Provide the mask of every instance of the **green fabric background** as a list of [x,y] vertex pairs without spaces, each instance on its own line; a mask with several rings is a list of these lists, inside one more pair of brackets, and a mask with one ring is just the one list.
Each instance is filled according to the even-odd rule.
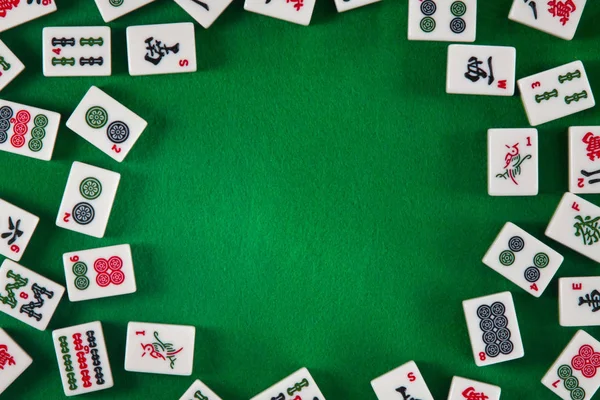
[[[546,226],[567,185],[567,126],[598,124],[598,108],[540,126],[540,195],[530,198],[490,198],[486,191],[486,129],[493,127],[528,127],[520,98],[445,95],[446,43],[407,41],[407,1],[390,0],[338,15],[332,0],[318,0],[310,27],[302,27],[243,11],[243,0],[236,0],[208,31],[196,25],[198,73],[130,78],[127,72],[125,30],[128,25],[193,21],[173,1],[161,0],[112,22],[113,76],[102,78],[44,78],[41,69],[41,31],[44,26],[104,25],[93,0],[57,0],[59,11],[0,35],[28,68],[0,94],[2,98],[59,112],[64,116],[51,163],[0,152],[0,196],[42,218],[21,263],[64,285],[63,252],[127,243],[132,246],[138,289],[136,294],[71,304],[65,295],[47,331],[41,332],[0,313],[0,324],[34,359],[33,365],[2,395],[2,399],[64,399],[50,330],[100,319],[103,325],[116,387],[85,396],[89,399],[176,399],[199,377],[225,400],[247,399],[301,367],[307,366],[327,399],[375,399],[370,380],[410,360],[416,360],[435,398],[445,400],[453,374],[501,385],[504,399],[549,399],[555,396],[538,382],[577,329],[558,326],[556,278],[540,299],[536,299],[480,263],[486,250],[505,222],[511,220],[567,257],[557,276],[597,275],[597,265],[542,236]],[[518,79],[577,59],[584,62],[593,89],[600,95],[599,30],[600,5],[589,1],[575,39],[570,43],[507,20],[511,0],[479,1],[477,44],[516,46]],[[482,368],[475,367],[460,301],[506,290],[513,292],[526,354],[523,359]],[[197,329],[194,375],[183,377],[130,373],[123,371],[126,325],[130,320],[194,325]],[[149,126],[124,162],[118,164],[63,125],[90,86],[95,84],[147,120]],[[71,163],[77,160],[119,172],[123,175],[104,240],[57,228],[54,223]]]

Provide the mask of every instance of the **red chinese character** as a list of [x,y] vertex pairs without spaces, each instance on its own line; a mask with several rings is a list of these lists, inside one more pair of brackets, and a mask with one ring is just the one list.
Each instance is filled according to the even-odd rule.
[[589,132],[583,137],[582,142],[587,144],[586,150],[587,152],[587,156],[592,162],[596,159],[600,159],[600,136],[596,136],[591,132]]
[[20,2],[20,0],[0,0],[0,18],[4,18],[6,16],[7,12],[18,6]]
[[558,0],[552,0],[548,2],[549,9],[547,10],[555,17],[560,17],[560,21],[563,26],[568,22],[572,12],[576,11],[576,7],[573,0],[568,0],[564,1]]
[[8,347],[5,345],[0,345],[0,370],[3,370],[6,364],[10,365],[15,365],[15,361],[13,356],[11,356],[8,352]]
[[476,392],[474,388],[473,387],[469,387],[463,391],[462,394],[463,398],[467,399],[468,400],[486,400],[490,398],[482,392]]
[[300,11],[304,4],[303,3],[304,0],[288,0],[285,2],[290,3],[295,3],[294,6],[294,8],[297,10],[295,11]]

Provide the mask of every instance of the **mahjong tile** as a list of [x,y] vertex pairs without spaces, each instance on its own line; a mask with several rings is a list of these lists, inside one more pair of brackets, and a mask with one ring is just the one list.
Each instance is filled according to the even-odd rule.
[[19,262],[25,251],[39,221],[38,217],[1,199],[0,200],[0,254]]
[[0,33],[14,27],[25,23],[51,13],[57,10],[55,0],[4,0],[0,2]]
[[107,23],[138,9],[154,1],[155,0],[95,0],[97,6],[103,19]]
[[211,389],[198,379],[193,383],[183,395],[179,400],[221,400],[221,398],[214,393]]
[[396,400],[407,399],[434,400],[427,386],[423,377],[414,361],[410,361],[383,375],[371,381],[371,385],[378,399],[379,400]]
[[254,397],[250,400],[296,400],[299,396],[302,400],[306,399],[315,400],[326,400],[309,372],[306,368],[302,368]]
[[220,15],[224,12],[227,7],[231,4],[232,0],[173,0],[181,7],[201,25],[205,28],[209,28]]
[[0,90],[4,89],[7,85],[19,75],[25,68],[24,64],[20,61],[14,53],[7,47],[5,43],[0,40]]
[[0,395],[32,364],[32,359],[4,330],[0,328]]

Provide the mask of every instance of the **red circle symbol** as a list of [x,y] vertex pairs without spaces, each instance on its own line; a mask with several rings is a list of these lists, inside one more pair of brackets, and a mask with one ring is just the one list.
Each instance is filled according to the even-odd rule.
[[597,371],[597,368],[600,367],[600,353],[594,351],[591,345],[584,345],[580,347],[578,354],[572,358],[571,364],[574,369],[581,371],[584,377],[591,378],[595,376]]
[[94,263],[94,267],[95,271],[99,273],[103,273],[107,271],[109,267],[108,261],[107,260],[103,258],[98,258]]
[[110,276],[106,273],[99,273],[96,278],[96,283],[101,287],[105,287],[109,285],[111,281],[111,280]]
[[16,120],[20,123],[26,124],[30,121],[31,117],[30,113],[28,111],[24,110],[21,110],[17,112],[16,116]]
[[110,275],[111,282],[116,285],[119,285],[123,283],[125,279],[125,276],[123,272],[118,270],[117,271],[113,271]]
[[108,261],[109,268],[114,271],[119,270],[122,268],[123,264],[123,262],[121,258],[117,256],[112,256],[114,257],[110,257]]
[[19,135],[13,135],[10,141],[13,146],[13,147],[18,148],[22,147],[25,143],[25,140],[23,136]]
[[28,129],[26,125],[22,123],[17,123],[16,125],[15,123],[13,130],[16,135],[25,135],[28,131]]

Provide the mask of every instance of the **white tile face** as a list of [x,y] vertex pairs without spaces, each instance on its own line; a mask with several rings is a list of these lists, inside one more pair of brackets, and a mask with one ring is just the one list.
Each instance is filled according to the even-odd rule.
[[536,129],[488,129],[488,194],[492,196],[534,196],[538,194],[539,187],[538,158],[538,135]]
[[558,396],[565,400],[570,400],[574,399],[583,400],[592,398],[594,394],[600,385],[600,374],[597,370],[600,365],[600,343],[584,331],[580,330],[575,335],[543,378],[541,382]]
[[124,159],[147,126],[147,122],[128,109],[123,105],[96,87],[92,86],[77,107],[65,125],[115,160],[120,162]]
[[474,42],[476,37],[477,0],[409,0],[408,23],[408,40],[440,41],[463,42]]
[[111,31],[109,27],[97,26],[85,26],[83,27],[48,27],[43,29],[43,75],[49,77],[74,76],[111,76]]
[[79,162],[74,162],[70,172],[56,222],[57,226],[99,238],[103,237],[106,229],[120,180],[120,174],[107,170]]
[[600,219],[600,208],[593,204],[571,193],[565,193],[554,214],[546,230],[545,235],[583,255],[588,257],[597,262],[600,262],[600,227],[598,226]]
[[11,28],[25,23],[53,12],[57,10],[57,8],[54,0],[17,1],[11,0],[13,1],[3,1],[0,7],[0,33]]
[[5,256],[15,261],[19,261],[25,251],[28,244],[39,221],[38,217],[1,199],[0,200],[0,254]]
[[564,39],[569,40],[573,39],[587,0],[547,0],[543,1],[529,0],[514,0],[509,15],[509,19],[558,37]]
[[173,0],[179,5],[202,26],[205,28],[209,28],[214,22],[224,11],[227,7],[231,4],[232,0]]
[[350,10],[361,7],[381,1],[382,0],[335,0],[335,4],[338,12],[342,12]]
[[142,7],[154,1],[155,0],[95,0],[97,6],[100,12],[103,19],[107,23]]
[[559,321],[561,326],[600,326],[600,277],[570,277],[559,279]]
[[26,68],[24,65],[16,56],[4,43],[5,42],[0,41],[0,91],[3,89]]
[[496,294],[463,301],[463,307],[476,366],[483,366],[495,364],[520,358],[524,356],[524,351],[511,292],[502,292]]
[[135,293],[136,285],[130,246],[126,244],[67,253],[63,254],[63,261],[69,299],[72,302]]
[[371,381],[371,384],[377,396],[378,400],[396,400],[407,399],[434,400],[415,362],[411,361]]
[[0,328],[0,378],[0,395],[32,364],[32,359],[4,330]]
[[595,101],[582,61],[576,61],[518,80],[517,82],[525,110],[530,123],[533,126],[542,124],[594,107]]
[[191,326],[152,323],[130,322],[128,325],[125,364],[125,371],[160,374],[188,376],[192,374],[193,366],[195,335],[195,327]]
[[484,264],[505,277],[535,297],[540,297],[563,262],[563,257],[555,251],[534,237],[510,222],[505,224],[501,231],[482,260]]
[[66,396],[73,396],[111,388],[114,384],[101,323],[97,321],[80,325],[54,330],[52,336],[64,392]]
[[216,395],[211,389],[202,382],[200,380],[196,380],[184,394],[179,400],[221,400],[221,398]]
[[29,157],[47,161],[51,159],[59,127],[60,117],[58,113],[4,100],[0,100],[0,150]]
[[46,329],[64,293],[64,287],[10,260],[5,260],[0,267],[0,311],[5,313],[41,331]]
[[197,68],[194,27],[194,23],[176,23],[172,24],[166,24],[131,26],[126,29],[127,38],[128,60],[129,72],[131,76],[196,72]]
[[447,71],[446,92],[454,94],[467,94],[501,96],[513,96],[515,85],[516,51],[515,47],[466,45],[449,45],[448,50]]
[[286,378],[274,385],[268,389],[253,397],[251,400],[270,400],[274,399],[279,400],[295,400],[298,396],[303,399],[318,400],[325,400],[324,396],[323,396],[309,372],[306,368],[302,368]]
[[589,126],[585,127],[569,127],[569,191],[573,193],[600,193],[600,126]]
[[290,22],[306,26],[310,24],[316,0],[245,0],[244,9],[251,12]]
[[473,380],[455,376],[453,377],[448,399],[449,400],[481,399],[492,400],[500,400],[501,388],[497,386]]

